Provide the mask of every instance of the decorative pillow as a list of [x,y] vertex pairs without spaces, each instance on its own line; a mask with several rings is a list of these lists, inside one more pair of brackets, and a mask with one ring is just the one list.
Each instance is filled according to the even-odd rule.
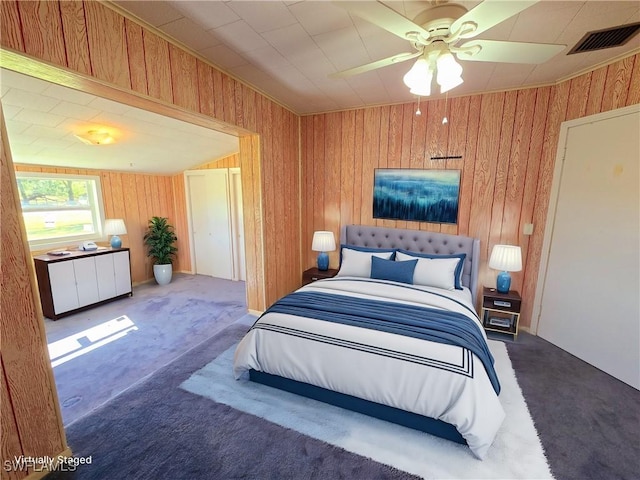
[[372,257],[371,272],[371,278],[376,279],[389,280],[404,283],[413,284],[414,271],[419,260],[418,259],[405,261],[400,261],[386,260],[375,256]]
[[366,247],[351,245],[341,244],[340,265],[342,265],[342,255],[343,249],[347,249],[354,250],[361,252],[382,253],[392,253],[391,259],[394,259],[394,256],[397,249],[393,248],[382,248]]
[[352,276],[370,278],[371,270],[372,257],[377,257],[389,260],[394,254],[396,250],[384,251],[377,249],[370,251],[364,251],[355,248],[342,246],[341,251],[341,264],[340,269],[336,276]]
[[442,255],[417,253],[404,250],[399,250],[396,254],[396,260],[404,261],[417,258],[419,261],[414,273],[414,284],[430,286],[449,290],[458,289],[462,289],[461,278],[466,254],[460,254]]

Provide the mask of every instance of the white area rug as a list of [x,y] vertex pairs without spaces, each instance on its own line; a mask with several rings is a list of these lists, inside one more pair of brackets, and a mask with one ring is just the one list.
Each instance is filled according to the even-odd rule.
[[428,479],[534,479],[553,478],[535,428],[513,370],[505,345],[500,342],[490,340],[489,345],[495,359],[497,373],[502,386],[500,398],[506,413],[506,418],[485,460],[478,460],[467,447],[414,430],[242,379],[235,382],[232,373],[232,363],[235,346],[195,373],[180,386],[186,390],[267,420],[380,462]]

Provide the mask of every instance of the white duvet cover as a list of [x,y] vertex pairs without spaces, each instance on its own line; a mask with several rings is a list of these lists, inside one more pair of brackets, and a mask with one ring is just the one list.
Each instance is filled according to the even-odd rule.
[[[238,345],[234,360],[234,374],[238,379],[242,373],[251,369],[303,382],[444,421],[454,425],[465,439],[473,453],[481,459],[485,456],[504,418],[504,411],[480,360],[467,349],[396,334],[286,314],[268,313],[261,317]],[[392,282],[351,277],[340,277],[311,283],[299,290],[313,291],[419,305],[460,312],[473,319],[486,340],[484,331],[476,315],[451,299],[462,303],[474,311],[469,289],[451,291]]]

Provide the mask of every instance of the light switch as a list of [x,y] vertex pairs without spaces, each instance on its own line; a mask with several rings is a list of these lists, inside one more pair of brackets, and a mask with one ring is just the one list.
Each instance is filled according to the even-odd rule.
[[532,223],[529,223],[524,225],[523,232],[524,235],[532,235],[534,226]]

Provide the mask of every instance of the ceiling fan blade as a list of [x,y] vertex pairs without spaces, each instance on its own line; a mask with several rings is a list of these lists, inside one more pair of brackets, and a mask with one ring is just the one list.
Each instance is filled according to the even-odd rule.
[[335,1],[332,3],[345,9],[350,13],[378,26],[394,34],[403,39],[407,39],[406,33],[410,32],[417,32],[426,40],[429,36],[429,32],[386,5],[377,1],[376,2],[354,1]]
[[473,37],[517,14],[536,3],[540,0],[519,0],[515,1],[493,0],[486,0],[475,7],[453,22],[450,29],[452,33],[458,32],[465,23],[470,22],[477,25],[477,28],[467,33],[462,33],[458,38],[468,38]]
[[[456,51],[458,48],[452,48],[460,60],[489,62],[539,64],[547,61],[565,49],[567,45],[553,44],[547,44],[482,40],[471,40],[462,45],[460,51]],[[475,47],[480,46],[479,52]]]
[[412,53],[405,53],[399,54],[383,59],[346,70],[329,75],[328,78],[341,78],[348,77],[397,63],[403,62],[419,56],[423,53],[421,52],[416,52]]

